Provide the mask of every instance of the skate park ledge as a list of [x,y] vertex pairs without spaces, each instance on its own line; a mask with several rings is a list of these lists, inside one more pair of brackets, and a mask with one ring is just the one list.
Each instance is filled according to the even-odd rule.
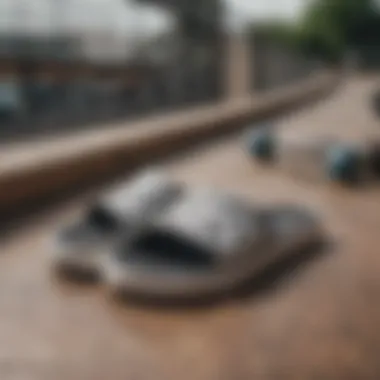
[[340,74],[334,71],[324,71],[313,75],[306,80],[255,96],[236,99],[183,111],[159,115],[136,122],[122,122],[109,125],[101,130],[78,132],[74,135],[36,142],[6,146],[1,149],[0,192],[0,210],[4,213],[28,203],[77,187],[122,173],[143,164],[149,163],[160,157],[178,152],[182,149],[211,137],[234,131],[244,126],[249,122],[258,121],[275,116],[322,97],[335,89],[339,82]]

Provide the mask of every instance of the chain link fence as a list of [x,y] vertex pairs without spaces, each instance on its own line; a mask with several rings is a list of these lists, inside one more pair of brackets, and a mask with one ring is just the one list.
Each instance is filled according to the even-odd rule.
[[[142,70],[143,74],[136,79],[132,73],[130,78],[124,78],[131,62],[125,62],[120,78],[108,77],[106,72],[100,79],[87,75],[66,75],[65,79],[48,78],[41,79],[44,68],[52,57],[46,55],[46,49],[40,49],[45,56],[38,56],[39,60],[26,49],[20,50],[29,54],[18,57],[14,51],[7,51],[7,58],[11,55],[14,61],[24,62],[24,67],[11,76],[0,79],[0,140],[15,139],[61,133],[104,125],[109,122],[133,120],[171,111],[179,110],[218,100],[222,94],[220,73],[218,67],[220,60],[206,49],[199,49],[197,44],[189,44],[176,59]],[[59,59],[60,64],[63,68],[65,61]],[[77,65],[71,60],[70,65]]]
[[[93,128],[105,128],[108,122],[131,121],[169,112],[181,110],[220,100],[225,95],[223,39],[218,45],[215,41],[204,43],[198,40],[181,40],[179,53],[166,62],[152,65],[142,71],[138,78],[124,78],[131,62],[125,62],[120,77],[111,76],[107,77],[107,70],[101,77],[88,74],[76,75],[71,74],[62,79],[40,77],[45,64],[54,58],[64,68],[65,62],[75,66],[80,60],[67,59],[68,55],[73,57],[73,51],[69,50],[70,54],[63,55],[65,46],[64,41],[60,41],[60,55],[57,59],[57,49],[50,43],[53,56],[45,53],[50,50],[45,46],[39,50],[43,56],[33,56],[33,50],[22,45],[7,54],[13,54],[13,60],[34,63],[30,65],[24,64],[17,74],[11,77],[0,79],[0,139],[3,141],[62,134],[72,131]],[[251,45],[251,65],[252,91],[257,92],[273,89],[307,77],[320,68],[319,64],[286,49],[257,38]],[[141,62],[141,67],[146,67],[146,62]],[[17,56],[20,51],[25,54]]]
[[271,40],[260,35],[251,37],[250,42],[251,78],[251,88],[253,92],[258,92],[275,89],[281,86],[287,85],[306,78],[321,69],[323,65],[320,61],[314,60]]

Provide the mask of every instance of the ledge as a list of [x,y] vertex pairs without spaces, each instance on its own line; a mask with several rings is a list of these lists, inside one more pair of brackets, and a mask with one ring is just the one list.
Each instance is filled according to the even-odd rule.
[[335,73],[323,72],[306,81],[255,97],[240,99],[235,101],[202,107],[187,111],[154,117],[140,122],[107,125],[107,129],[89,132],[87,131],[63,138],[57,138],[36,143],[12,145],[2,148],[0,170],[0,210],[8,210],[22,203],[32,201],[111,174],[116,174],[163,155],[173,153],[188,145],[212,136],[234,130],[241,127],[243,123],[271,116],[289,110],[326,93],[335,87],[338,77]]

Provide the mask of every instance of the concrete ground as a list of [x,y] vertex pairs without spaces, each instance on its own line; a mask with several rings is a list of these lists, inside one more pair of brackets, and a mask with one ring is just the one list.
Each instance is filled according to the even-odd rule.
[[[134,304],[118,305],[107,297],[107,290],[100,286],[80,286],[57,281],[49,270],[48,239],[63,222],[78,210],[77,199],[29,220],[25,226],[11,232],[1,242],[0,273],[0,375],[1,379],[120,379],[203,379],[207,380],[236,379],[379,379],[380,331],[377,324],[380,319],[380,275],[379,237],[380,213],[380,188],[372,184],[357,190],[349,190],[323,183],[312,183],[292,178],[274,168],[263,168],[251,162],[245,154],[240,137],[235,136],[192,151],[162,164],[175,176],[191,184],[215,185],[258,202],[273,204],[288,201],[310,208],[321,217],[333,241],[324,254],[288,267],[285,273],[267,276],[271,279],[208,307],[178,309],[145,307]],[[367,104],[367,98],[375,86],[377,78],[369,77],[351,80],[329,99],[282,121],[283,133],[318,134],[332,133],[347,139],[359,140],[377,135],[380,125],[371,114]]]

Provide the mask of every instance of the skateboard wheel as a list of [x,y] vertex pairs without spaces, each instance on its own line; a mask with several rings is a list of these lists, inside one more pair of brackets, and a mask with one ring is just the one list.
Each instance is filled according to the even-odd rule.
[[368,154],[367,158],[370,171],[371,171],[376,178],[380,178],[380,144],[378,143],[374,143],[369,146],[368,150]]
[[373,95],[372,98],[371,103],[372,101],[372,107],[373,111],[376,115],[376,116],[380,118],[380,91],[379,91]]
[[261,161],[269,161],[273,160],[275,152],[275,138],[273,134],[268,131],[258,131],[249,137],[248,146],[249,151],[252,157],[254,157]]
[[362,169],[362,161],[359,153],[355,149],[347,147],[338,146],[332,148],[328,153],[327,161],[329,178],[335,181],[345,183],[356,183],[359,179]]

